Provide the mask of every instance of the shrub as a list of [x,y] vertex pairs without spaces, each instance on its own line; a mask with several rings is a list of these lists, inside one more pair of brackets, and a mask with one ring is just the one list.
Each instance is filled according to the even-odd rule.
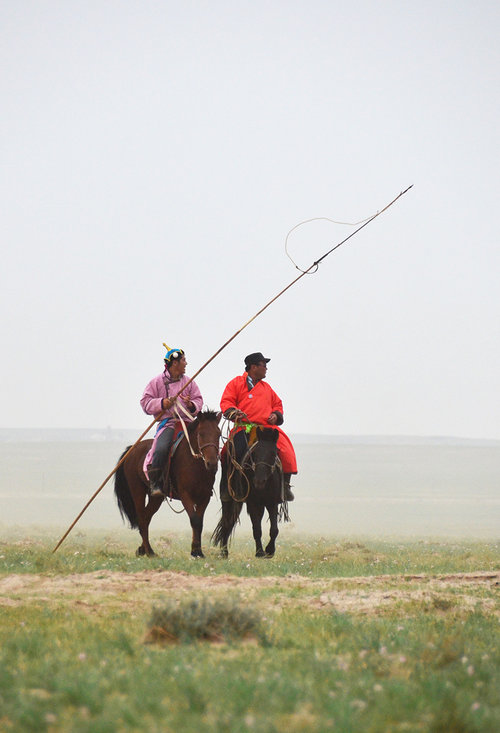
[[256,610],[243,604],[238,598],[213,599],[195,598],[169,601],[160,607],[153,607],[145,642],[169,642],[201,640],[215,641],[232,640],[239,638],[255,638],[260,636],[260,619]]

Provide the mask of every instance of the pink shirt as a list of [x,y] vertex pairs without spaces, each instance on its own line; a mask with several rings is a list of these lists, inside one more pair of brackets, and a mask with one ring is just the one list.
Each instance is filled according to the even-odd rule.
[[[153,378],[146,387],[140,402],[142,408],[145,413],[149,415],[157,415],[162,412],[162,399],[167,397],[171,399],[177,395],[190,378],[185,375],[181,376],[177,381],[173,381],[167,369],[165,372]],[[203,406],[203,399],[200,391],[194,380],[182,393],[177,403],[184,406],[184,398],[191,401],[195,406],[195,410],[191,415],[189,419],[181,409],[180,412],[182,418],[188,421],[194,419]],[[175,406],[164,412],[162,419],[172,418],[176,419]]]

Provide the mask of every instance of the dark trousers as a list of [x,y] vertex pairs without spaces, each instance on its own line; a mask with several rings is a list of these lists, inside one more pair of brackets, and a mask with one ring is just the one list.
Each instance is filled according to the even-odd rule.
[[166,427],[159,436],[157,442],[152,462],[148,469],[148,473],[151,469],[156,470],[163,470],[167,462],[169,452],[173,437],[174,431],[174,427]]

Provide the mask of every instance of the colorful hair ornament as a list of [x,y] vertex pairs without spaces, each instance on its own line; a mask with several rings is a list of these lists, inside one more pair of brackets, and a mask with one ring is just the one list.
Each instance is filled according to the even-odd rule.
[[164,361],[169,362],[176,359],[180,358],[185,355],[183,354],[185,353],[182,349],[176,348],[178,349],[172,349],[168,350],[166,354],[165,353]]

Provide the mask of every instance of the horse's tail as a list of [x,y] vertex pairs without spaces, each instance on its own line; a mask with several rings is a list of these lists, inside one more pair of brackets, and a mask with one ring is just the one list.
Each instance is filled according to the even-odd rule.
[[[131,529],[138,529],[138,522],[136,510],[124,471],[124,463],[122,463],[115,472],[114,489],[119,510],[123,520],[127,519]],[[130,449],[130,445],[125,450],[120,457],[120,461]]]
[[223,502],[222,516],[211,537],[211,543],[215,546],[223,546],[226,537],[226,544],[232,537],[242,509],[242,503],[231,500]]

